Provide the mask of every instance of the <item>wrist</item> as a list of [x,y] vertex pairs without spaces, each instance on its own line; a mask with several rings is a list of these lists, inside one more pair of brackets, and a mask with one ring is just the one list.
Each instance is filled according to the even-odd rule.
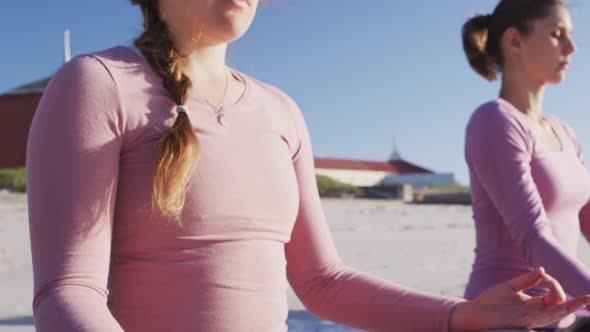
[[449,319],[449,332],[465,332],[480,331],[479,327],[480,319],[479,320],[480,313],[477,308],[476,304],[471,301],[464,301],[458,303],[454,305],[451,311]]

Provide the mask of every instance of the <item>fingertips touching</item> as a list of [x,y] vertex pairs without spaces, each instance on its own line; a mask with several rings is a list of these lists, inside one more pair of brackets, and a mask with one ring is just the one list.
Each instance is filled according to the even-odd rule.
[[545,286],[549,288],[549,294],[545,295],[545,300],[547,305],[552,305],[564,303],[567,299],[564,291],[562,287],[558,281],[554,278],[548,274],[543,271],[543,282]]

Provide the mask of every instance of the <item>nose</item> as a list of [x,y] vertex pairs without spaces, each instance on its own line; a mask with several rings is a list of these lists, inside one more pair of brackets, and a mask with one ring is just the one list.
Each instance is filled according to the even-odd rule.
[[572,38],[570,37],[569,36],[566,40],[566,42],[564,50],[565,55],[569,55],[575,52],[577,48]]

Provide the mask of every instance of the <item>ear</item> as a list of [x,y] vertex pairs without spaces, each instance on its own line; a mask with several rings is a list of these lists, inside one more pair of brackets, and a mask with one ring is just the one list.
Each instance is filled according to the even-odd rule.
[[502,37],[502,44],[503,48],[507,55],[517,56],[521,54],[522,44],[522,35],[518,29],[514,27],[509,27],[504,33]]

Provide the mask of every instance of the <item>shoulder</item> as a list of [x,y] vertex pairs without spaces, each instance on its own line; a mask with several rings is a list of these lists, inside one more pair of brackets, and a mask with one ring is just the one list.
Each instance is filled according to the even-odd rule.
[[519,114],[518,110],[508,103],[500,99],[496,99],[482,104],[474,110],[469,121],[470,124],[475,124],[492,123],[496,124],[503,123],[509,123],[517,125],[521,125],[524,120],[523,115]]
[[483,157],[493,151],[507,151],[533,153],[534,149],[534,136],[528,123],[525,116],[513,106],[505,101],[498,99],[480,105],[473,113],[467,125],[465,137],[465,152],[468,160],[473,156]]
[[252,91],[255,93],[258,98],[263,98],[268,99],[271,101],[282,103],[286,105],[286,106],[298,108],[292,97],[275,85],[262,81],[251,76],[240,72],[250,83],[252,87]]
[[268,108],[269,115],[276,119],[275,124],[279,124],[283,128],[285,137],[289,144],[292,153],[293,159],[296,159],[301,148],[302,144],[309,144],[309,136],[307,126],[302,112],[297,104],[291,96],[272,84],[266,83],[247,75],[244,75],[251,86],[251,100],[261,104]]
[[276,109],[285,111],[293,116],[302,117],[300,108],[292,97],[288,94],[276,86],[270,83],[264,82],[246,74],[240,72],[240,75],[244,76],[251,86],[251,90],[252,98],[255,98],[259,102],[267,104],[272,104]]
[[149,67],[141,55],[137,53],[130,48],[125,46],[117,46],[112,48],[100,51],[79,55],[61,67],[57,74],[64,74],[72,78],[81,80],[96,84],[106,83],[108,81],[116,86],[119,80],[130,75],[137,76],[144,76],[149,73]]
[[524,115],[519,112],[516,108],[507,102],[500,99],[496,99],[485,103],[481,105],[474,111],[469,120],[467,127],[467,135],[482,136],[496,136],[511,133],[515,133],[527,137],[531,137],[532,133]]
[[94,58],[100,62],[109,69],[126,69],[144,66],[147,64],[143,56],[136,51],[129,47],[120,45],[107,49],[87,54],[86,56]]
[[121,106],[119,92],[115,81],[107,68],[94,54],[83,54],[75,57],[59,68],[52,76],[37,107],[37,117],[46,114],[58,115],[62,118],[79,119],[76,121],[87,121],[95,123],[117,123],[117,129],[121,120]]
[[251,84],[252,92],[255,96],[255,98],[259,98],[269,103],[277,103],[279,104],[289,111],[298,113],[300,110],[297,104],[293,98],[288,94],[284,91],[274,85],[260,80],[248,75],[241,73]]
[[115,83],[113,72],[116,68],[127,67],[138,64],[137,55],[134,55],[133,51],[128,48],[122,46],[118,46],[107,50],[79,55],[73,58],[58,69],[51,79],[50,84],[69,85],[73,85],[79,88],[91,87],[96,88],[113,88]]
[[555,115],[547,113],[544,114],[545,119],[549,121],[551,124],[556,125],[562,128],[571,139],[577,140],[576,136],[575,131],[571,125],[564,120]]

